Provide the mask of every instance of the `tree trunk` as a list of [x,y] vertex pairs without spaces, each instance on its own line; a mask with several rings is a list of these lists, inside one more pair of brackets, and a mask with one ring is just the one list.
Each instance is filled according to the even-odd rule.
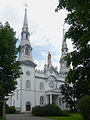
[[6,120],[5,108],[5,95],[3,95],[3,120]]

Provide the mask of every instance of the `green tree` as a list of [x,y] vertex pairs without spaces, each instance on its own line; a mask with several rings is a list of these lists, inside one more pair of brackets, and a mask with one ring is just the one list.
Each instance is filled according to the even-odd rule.
[[77,103],[77,107],[80,112],[82,115],[84,119],[85,120],[90,120],[90,96],[85,96],[81,98],[80,98]]
[[83,80],[87,81],[90,86],[90,78],[89,73],[90,61],[89,57],[90,57],[90,26],[90,4],[89,0],[59,0],[59,5],[57,7],[56,11],[60,10],[61,9],[65,9],[69,12],[66,19],[65,18],[65,22],[69,24],[70,26],[69,30],[68,31],[65,36],[65,39],[70,38],[71,38],[72,41],[74,46],[77,49],[72,52],[67,54],[67,57],[66,55],[65,59],[67,62],[67,66],[69,66],[72,62],[73,69],[70,70],[66,79],[69,83],[75,83],[75,81],[79,80]]
[[61,92],[63,96],[62,100],[64,101],[62,102],[65,102],[67,107],[69,108],[71,112],[73,112],[77,111],[76,108],[76,104],[77,100],[86,95],[90,95],[90,88],[87,83],[86,81],[76,81],[73,85],[69,85],[68,83],[63,84],[61,87]]
[[16,60],[18,52],[19,52],[19,48],[16,48],[16,46],[17,40],[15,36],[15,32],[13,30],[10,26],[8,22],[6,22],[5,25],[0,24],[0,81],[1,93],[3,104],[3,120],[7,119],[5,117],[5,96],[8,96],[11,92],[12,94],[13,89],[14,91],[16,87],[17,82],[16,84],[16,79],[21,76],[19,75],[23,72],[21,72],[20,62]]
[[74,87],[69,85],[70,84],[66,83],[62,85],[60,89],[61,89],[61,92],[63,96],[62,99],[62,101],[66,103],[66,107],[69,108],[69,111],[73,112],[77,111],[76,110],[75,106],[76,100],[74,92],[75,93]]
[[1,83],[0,86],[0,116],[2,116],[2,94]]

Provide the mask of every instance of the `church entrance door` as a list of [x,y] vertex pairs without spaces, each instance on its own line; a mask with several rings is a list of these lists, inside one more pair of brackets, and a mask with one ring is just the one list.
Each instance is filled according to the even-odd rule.
[[31,111],[31,106],[30,102],[27,102],[26,105],[26,111]]

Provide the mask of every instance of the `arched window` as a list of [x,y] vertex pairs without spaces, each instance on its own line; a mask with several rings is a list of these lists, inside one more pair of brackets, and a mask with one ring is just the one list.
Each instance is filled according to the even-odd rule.
[[26,33],[26,40],[28,40],[28,35]]
[[19,98],[19,90],[17,90],[16,97],[17,101]]
[[13,98],[13,106],[15,106],[15,100]]
[[26,46],[25,53],[26,55],[30,55],[29,50],[28,46],[27,48]]
[[42,82],[40,82],[40,90],[44,90],[44,83]]
[[40,98],[40,105],[43,105],[44,103],[44,97],[42,95]]
[[59,85],[59,89],[61,89],[62,85]]
[[30,89],[30,80],[26,80],[26,89]]

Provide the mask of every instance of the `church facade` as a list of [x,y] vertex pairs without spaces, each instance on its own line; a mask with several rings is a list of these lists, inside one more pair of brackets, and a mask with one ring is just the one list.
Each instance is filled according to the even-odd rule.
[[33,107],[40,105],[42,106],[46,104],[51,104],[55,103],[56,104],[62,109],[66,109],[65,103],[62,102],[62,95],[60,91],[60,86],[65,83],[65,78],[69,69],[66,68],[66,63],[63,59],[63,58],[66,54],[68,50],[67,45],[65,40],[64,42],[64,27],[63,30],[63,36],[62,49],[62,53],[60,61],[60,70],[58,73],[57,68],[52,67],[51,55],[49,51],[47,59],[47,64],[44,65],[44,69],[41,71],[36,69],[36,65],[37,66],[34,62],[32,56],[32,47],[29,39],[30,35],[28,28],[27,13],[27,9],[25,9],[25,13],[23,26],[21,34],[21,42],[20,44],[21,50],[19,54],[19,60],[21,64],[21,68],[23,73],[17,80],[17,88],[13,93],[13,94],[9,96],[9,98],[7,102],[9,106],[15,106],[16,110],[22,112],[24,112],[31,111]]

